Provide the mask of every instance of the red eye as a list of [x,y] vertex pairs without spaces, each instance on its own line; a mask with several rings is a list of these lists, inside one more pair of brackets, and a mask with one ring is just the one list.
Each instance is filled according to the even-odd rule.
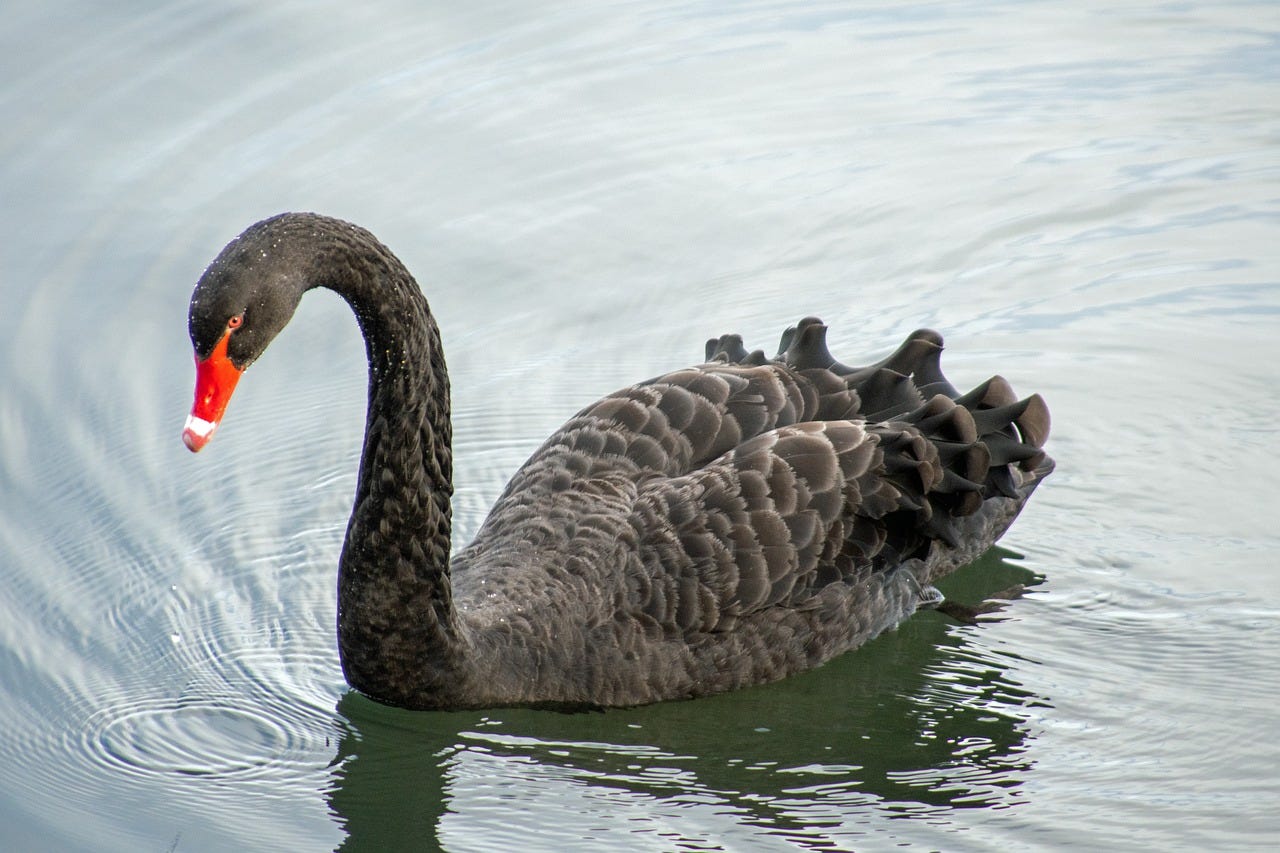
[[232,316],[228,321],[227,324],[228,329],[235,329],[241,326],[243,322],[243,314]]

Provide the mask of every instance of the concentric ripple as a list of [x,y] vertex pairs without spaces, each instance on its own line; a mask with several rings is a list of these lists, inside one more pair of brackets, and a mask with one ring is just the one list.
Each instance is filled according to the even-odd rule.
[[86,751],[97,761],[128,773],[168,775],[176,773],[194,776],[250,776],[264,772],[306,749],[306,734],[271,714],[264,707],[230,702],[225,697],[217,699],[145,699],[100,711],[91,718],[84,733]]
[[144,777],[286,778],[324,758],[335,733],[332,707],[334,686],[323,677],[331,663],[324,655],[281,656],[278,652],[243,648],[200,661],[201,653],[186,662],[193,677],[179,695],[157,696],[150,690],[114,690],[100,698],[79,729],[77,744],[67,744],[104,770]]

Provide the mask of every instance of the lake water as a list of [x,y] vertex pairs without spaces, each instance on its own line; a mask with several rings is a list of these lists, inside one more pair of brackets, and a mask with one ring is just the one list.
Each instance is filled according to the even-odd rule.
[[[366,2],[48,2],[7,9],[0,27],[0,784],[0,848],[17,851],[492,850],[1263,849],[1280,837],[1280,639],[1277,426],[1280,420],[1280,5],[1265,3],[626,3],[596,4]],[[288,209],[314,209],[368,226],[417,273],[442,326],[455,392],[458,540],[467,541],[512,470],[572,411],[616,387],[699,360],[705,338],[732,330],[769,349],[783,327],[809,313],[826,319],[837,356],[867,361],[921,325],[947,335],[949,374],[969,386],[997,371],[1051,404],[1058,468],[996,551],[950,580],[946,592],[971,602],[1020,581],[1034,586],[995,623],[964,627],[932,612],[821,669],[782,683],[703,700],[600,713],[412,713],[383,708],[347,690],[334,639],[335,565],[354,486],[366,392],[363,347],[347,307],[329,293],[308,295],[294,323],[244,379],[216,441],[196,458],[178,440],[194,378],[185,317],[191,286],[222,245],[252,221]]]

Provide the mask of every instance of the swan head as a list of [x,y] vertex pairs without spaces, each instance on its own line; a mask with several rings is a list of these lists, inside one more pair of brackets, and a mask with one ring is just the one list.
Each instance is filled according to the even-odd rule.
[[193,453],[207,445],[221,420],[240,376],[289,322],[307,286],[306,271],[314,255],[307,249],[296,226],[303,217],[295,214],[286,214],[255,224],[226,246],[207,268],[194,289],[189,308],[188,325],[196,363],[195,393],[192,409],[185,422],[182,439]]

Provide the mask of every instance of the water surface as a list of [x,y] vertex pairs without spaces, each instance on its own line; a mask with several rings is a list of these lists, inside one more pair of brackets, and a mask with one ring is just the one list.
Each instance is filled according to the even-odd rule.
[[[1280,316],[1280,14],[1272,3],[616,3],[584,11],[543,4],[483,3],[431,11],[415,3],[59,2],[10,11],[0,29],[0,702],[0,821],[9,850],[446,850],[1248,849],[1277,838],[1280,666],[1274,522]],[[248,223],[286,209],[313,209],[369,226],[415,270],[441,323],[454,385],[458,540],[470,537],[511,472],[569,413],[614,388],[697,360],[707,337],[734,330],[768,350],[783,327],[810,313],[828,321],[833,351],[846,362],[872,358],[921,325],[946,333],[948,373],[965,385],[997,372],[1050,401],[1058,469],[996,551],[949,581],[947,593],[972,602],[1019,582],[1031,588],[997,623],[964,627],[930,612],[812,674],[727,696],[606,713],[408,713],[374,705],[343,684],[334,645],[334,569],[354,485],[366,391],[362,346],[346,305],[327,293],[309,294],[293,324],[245,378],[215,443],[195,458],[177,440],[192,388],[185,302],[204,265]]]

